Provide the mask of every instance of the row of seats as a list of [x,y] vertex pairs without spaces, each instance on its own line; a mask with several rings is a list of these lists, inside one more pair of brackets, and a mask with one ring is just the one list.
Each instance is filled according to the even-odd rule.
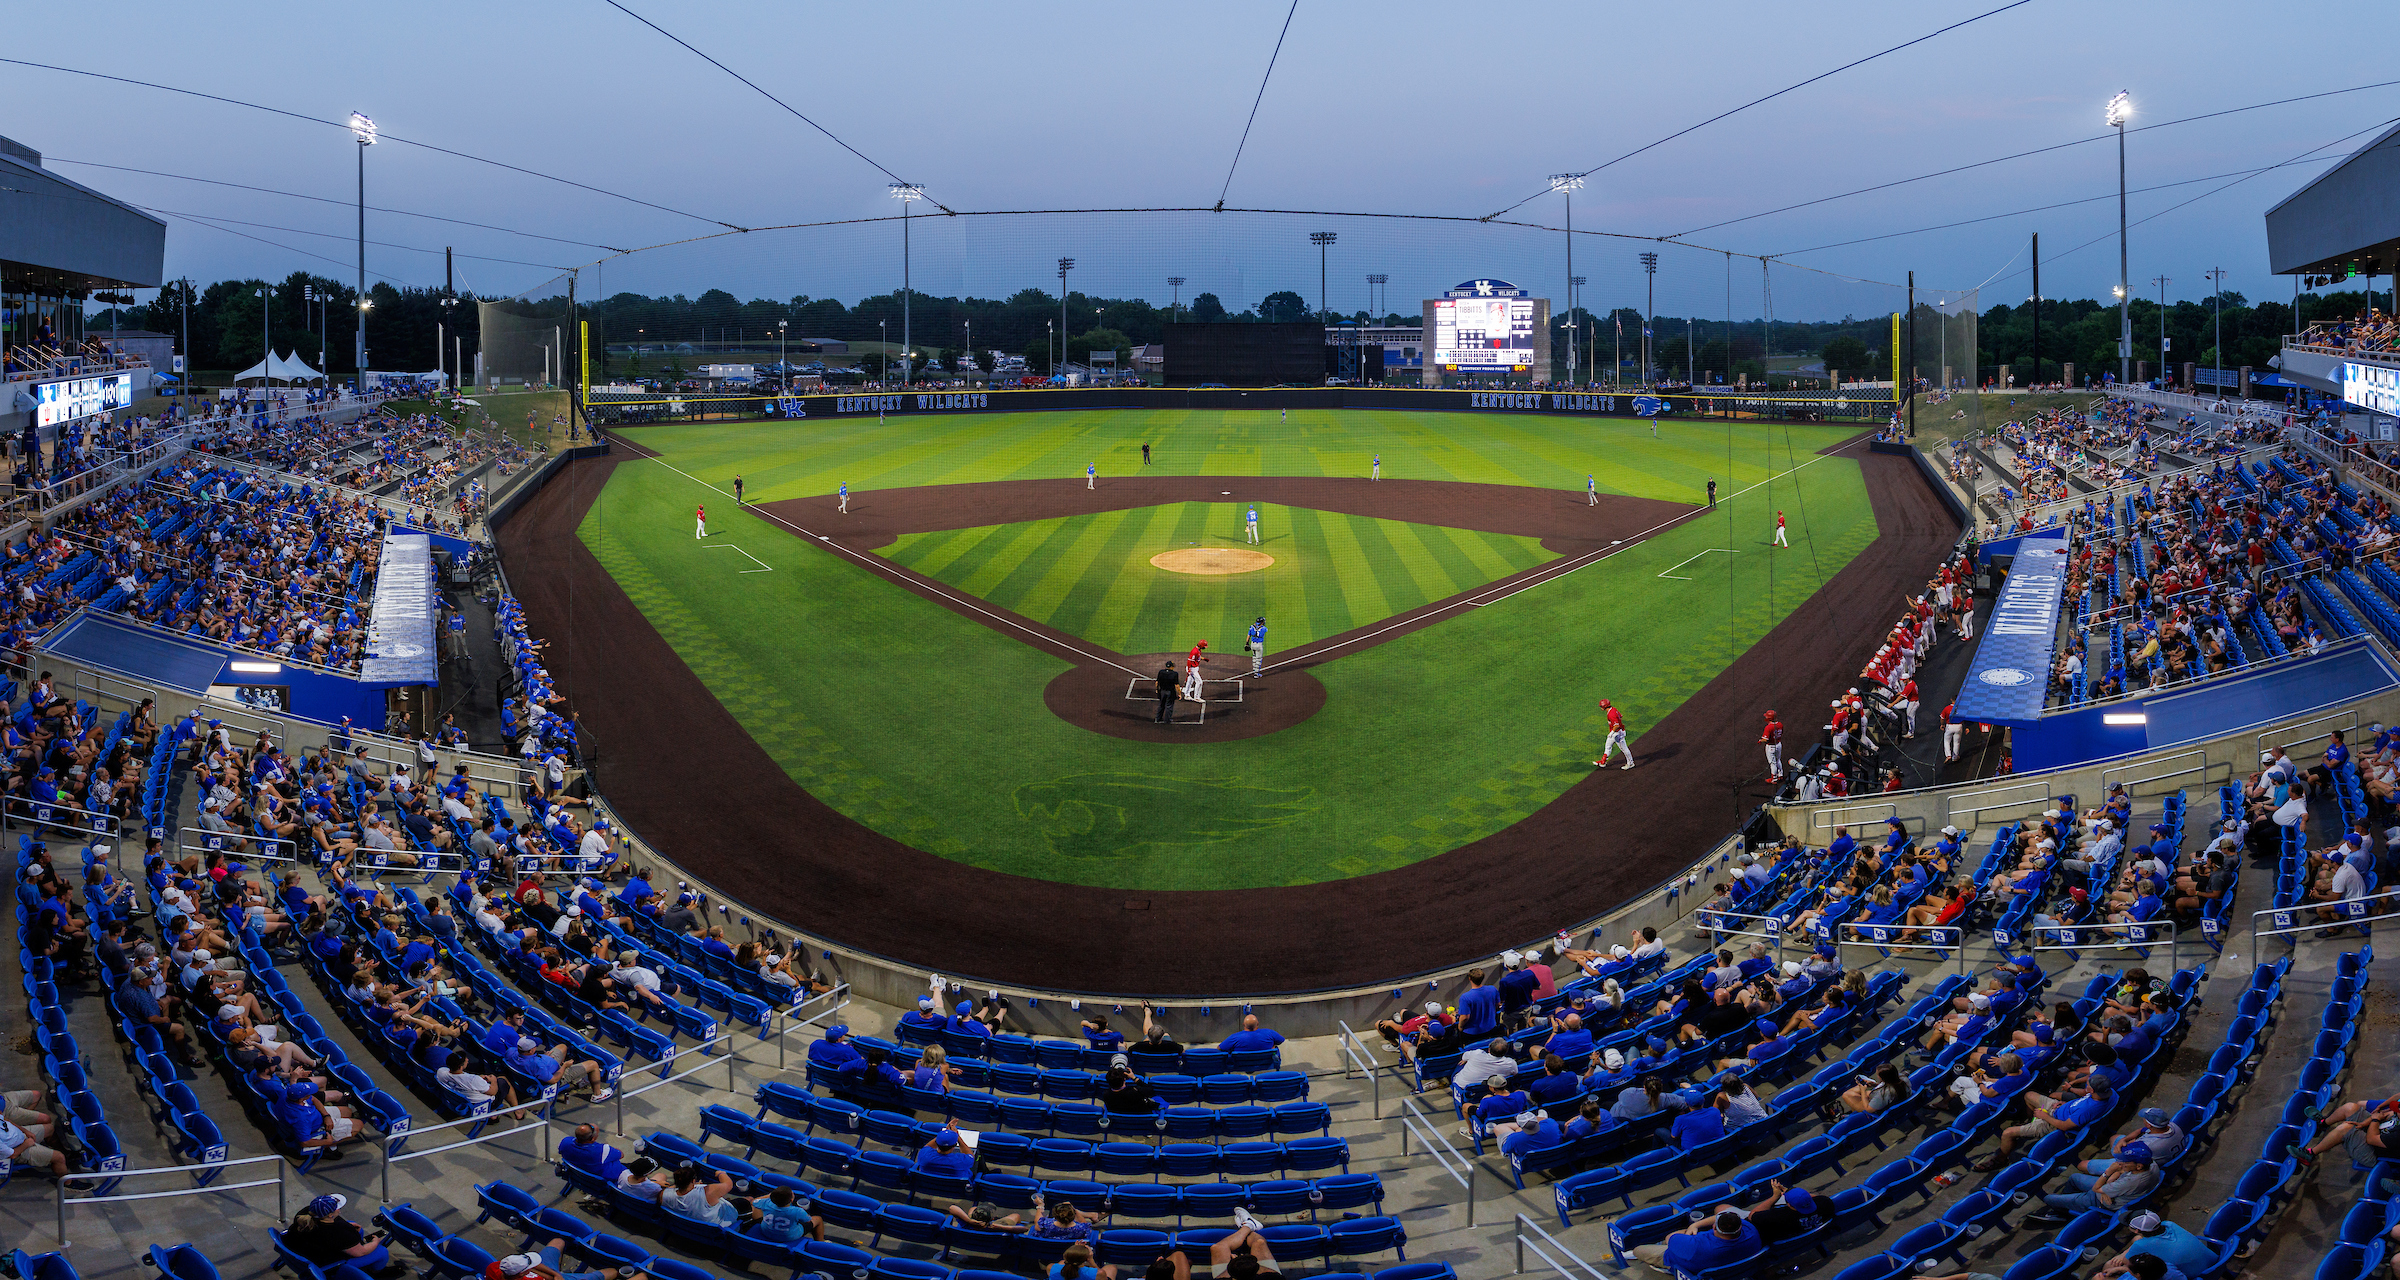
[[1187,1141],[1254,1138],[1271,1133],[1329,1132],[1330,1110],[1325,1104],[1307,1101],[1218,1107],[1156,1103],[1149,1114],[1112,1112],[1101,1104],[1084,1102],[1043,1102],[962,1089],[943,1090],[861,1081],[857,1076],[810,1062],[806,1072],[808,1085],[826,1095],[817,1106],[848,1115],[854,1129],[862,1122],[854,1112],[876,1115],[860,1105],[863,1101],[913,1113],[927,1113],[961,1124],[1067,1136],[1139,1135],[1145,1131],[1155,1137]]

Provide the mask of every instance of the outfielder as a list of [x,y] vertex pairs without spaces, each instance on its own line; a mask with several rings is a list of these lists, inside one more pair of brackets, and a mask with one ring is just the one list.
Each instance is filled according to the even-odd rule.
[[847,481],[842,481],[839,485],[838,491],[839,499],[839,512],[846,514],[848,494]]
[[1087,463],[1087,489],[1096,489],[1096,463]]
[[1770,709],[1765,712],[1765,725],[1758,740],[1764,747],[1770,773],[1769,780],[1780,783],[1784,775],[1784,768],[1782,744],[1784,728],[1777,719],[1775,711]]
[[1776,522],[1773,537],[1774,545],[1785,547],[1789,546],[1786,530],[1786,521],[1784,513],[1779,510],[1776,516]]
[[1597,505],[1597,499],[1596,476],[1587,473],[1587,505]]
[[1260,544],[1262,541],[1259,530],[1258,513],[1256,508],[1253,504],[1248,507],[1246,517],[1247,541],[1252,544]]
[[1371,463],[1371,480],[1379,480],[1380,476],[1380,457],[1379,452],[1373,456]]
[[1609,760],[1622,753],[1624,760],[1623,769],[1629,770],[1635,766],[1621,712],[1607,699],[1601,699],[1598,704],[1605,713],[1609,731],[1605,743],[1602,757],[1594,762],[1595,767],[1606,768]]
[[1264,615],[1257,617],[1247,633],[1247,647],[1253,657],[1253,678],[1263,677],[1263,658],[1267,627]]
[[705,520],[705,506],[702,504],[696,507],[696,539],[704,539],[707,535]]

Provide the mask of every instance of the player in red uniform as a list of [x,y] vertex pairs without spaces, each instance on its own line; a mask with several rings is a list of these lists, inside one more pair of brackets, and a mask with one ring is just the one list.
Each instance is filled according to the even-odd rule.
[[1628,770],[1636,766],[1630,750],[1629,740],[1621,712],[1606,698],[1599,700],[1599,706],[1605,713],[1608,730],[1602,757],[1593,762],[1596,767],[1607,768],[1607,761],[1622,752],[1624,763],[1621,767]]
[[707,535],[705,520],[705,507],[703,503],[696,508],[696,538],[704,540]]
[[1774,545],[1788,547],[1788,539],[1786,533],[1786,522],[1784,513],[1779,510],[1776,515],[1776,521],[1773,539]]
[[1758,740],[1764,747],[1770,771],[1769,780],[1778,783],[1782,781],[1784,773],[1782,746],[1784,728],[1777,719],[1775,710],[1769,709],[1764,713],[1765,725]]

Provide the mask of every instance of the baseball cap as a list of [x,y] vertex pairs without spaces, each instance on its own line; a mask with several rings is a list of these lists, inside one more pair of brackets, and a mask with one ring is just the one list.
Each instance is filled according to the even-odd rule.
[[1544,1112],[1530,1109],[1516,1116],[1516,1122],[1521,1125],[1529,1126],[1538,1125],[1544,1118]]
[[308,1212],[314,1217],[322,1219],[338,1214],[347,1204],[347,1196],[336,1193],[317,1196],[308,1206]]
[[1610,947],[1610,955],[1612,959],[1623,959],[1630,958],[1632,952],[1621,944]]
[[1813,1195],[1804,1189],[1798,1188],[1787,1188],[1782,1197],[1786,1205],[1804,1216],[1813,1214],[1816,1206]]
[[1797,961],[1785,961],[1782,971],[1787,977],[1796,976],[1802,972],[1802,965]]
[[2055,1028],[2049,1024],[2036,1024],[2033,1029],[2033,1033],[2038,1043],[2047,1044],[2053,1041],[2055,1034]]
[[1754,1023],[1754,1027],[1762,1036],[1773,1037],[1776,1033],[1776,1027],[1770,1019],[1760,1018]]
[[917,1003],[920,1010],[930,1010],[936,1007],[935,999],[930,995],[919,996]]
[[1946,825],[1941,828],[1941,833],[1948,836],[1956,836],[1960,834],[1960,829],[1953,825]]
[[1830,944],[1820,944],[1816,949],[1816,954],[1827,959],[1838,958],[1838,950]]
[[2148,1125],[2155,1127],[2165,1127],[2169,1122],[2168,1114],[2161,1108],[2151,1107],[2140,1111],[2139,1116]]
[[946,1149],[956,1147],[960,1142],[960,1134],[953,1128],[944,1128],[935,1135],[936,1146]]
[[1438,1016],[1443,1012],[1443,1007],[1439,1001],[1433,1001],[1426,1004],[1423,1011],[1428,1016]]
[[2119,1161],[2141,1164],[2149,1163],[2154,1156],[2148,1144],[2138,1141],[2126,1143],[2115,1155]]
[[825,1034],[825,1039],[829,1041],[838,1041],[847,1037],[850,1033],[850,1028],[845,1024],[834,1024],[828,1028]]
[[537,1253],[518,1253],[504,1256],[496,1260],[492,1267],[499,1276],[520,1276],[526,1274],[535,1266],[540,1265],[541,1255]]
[[962,1000],[957,1004],[955,1012],[960,1015],[971,1015],[974,1011],[974,1006],[972,1000]]
[[1112,1055],[1110,1059],[1110,1067],[1115,1068],[1129,1068],[1129,1058],[1127,1054],[1120,1052]]
[[1989,996],[1983,993],[1978,992],[1969,995],[1969,1003],[1972,1008],[1979,1009],[1989,1009],[1991,1002]]
[[1612,1047],[1605,1051],[1602,1058],[1603,1066],[1610,1071],[1614,1072],[1622,1069],[1625,1063],[1624,1054],[1619,1050]]
[[1503,952],[1500,958],[1504,967],[1513,968],[1520,967],[1524,962],[1524,956],[1518,951],[1512,949]]
[[2163,1231],[2164,1223],[2161,1217],[2155,1213],[2145,1212],[2133,1218],[2129,1225],[2137,1234],[2148,1235]]

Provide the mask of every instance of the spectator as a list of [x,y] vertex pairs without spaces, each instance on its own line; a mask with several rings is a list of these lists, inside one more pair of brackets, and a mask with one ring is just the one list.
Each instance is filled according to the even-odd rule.
[[1256,1014],[1248,1014],[1243,1017],[1241,1030],[1227,1036],[1220,1042],[1220,1047],[1228,1052],[1273,1051],[1285,1042],[1285,1037],[1272,1029],[1262,1027]]
[[660,1203],[667,1211],[683,1218],[728,1227],[736,1226],[739,1211],[727,1200],[734,1187],[732,1174],[721,1170],[710,1170],[695,1162],[681,1165],[674,1174],[672,1188],[661,1196]]
[[962,1139],[958,1130],[944,1127],[918,1153],[913,1163],[916,1169],[954,1178],[971,1178],[974,1168],[974,1157],[970,1153],[961,1149]]
[[2058,1225],[2093,1207],[2119,1209],[2144,1196],[2157,1186],[2161,1177],[2146,1145],[2137,1141],[2122,1145],[2102,1172],[2096,1174],[2080,1171],[2069,1173],[2063,1191],[2043,1195],[2045,1209],[2022,1220],[2021,1225]]
[[2082,1097],[2063,1101],[2028,1092],[2022,1096],[2033,1114],[2029,1121],[2003,1130],[1997,1153],[1972,1166],[1976,1173],[1995,1172],[2009,1158],[2017,1144],[2032,1142],[2053,1132],[2072,1132],[2105,1115],[2113,1105],[2114,1092],[2106,1077],[2094,1076],[2090,1093]]
[[636,1280],[644,1274],[636,1269],[619,1270],[613,1267],[601,1267],[590,1271],[564,1272],[560,1270],[565,1242],[563,1238],[553,1238],[539,1250],[503,1255],[490,1264],[484,1272],[485,1280],[516,1280],[521,1277],[531,1277],[535,1280],[621,1280]]
[[2135,1214],[2129,1225],[2136,1238],[2125,1251],[2110,1259],[2097,1274],[2098,1280],[2110,1280],[2129,1271],[2133,1259],[2154,1255],[2168,1267],[2187,1276],[2198,1276],[2215,1268],[2217,1249],[2204,1239],[2152,1211]]
[[1500,1006],[1498,992],[1486,986],[1486,971],[1477,966],[1466,973],[1469,986],[1459,997],[1457,1008],[1462,1033],[1468,1037],[1487,1036],[1498,1030],[1500,1022]]
[[1674,1234],[1661,1244],[1638,1246],[1631,1251],[1635,1258],[1653,1269],[1668,1274],[1695,1274],[1720,1268],[1764,1251],[1761,1233],[1737,1210],[1726,1210],[1704,1219]]
[[295,1217],[285,1236],[285,1244],[307,1261],[327,1269],[346,1263],[383,1280],[395,1280],[410,1273],[408,1264],[392,1260],[382,1234],[370,1236],[340,1215],[348,1200],[338,1193],[318,1196]]
[[778,1185],[764,1200],[751,1200],[749,1210],[743,1216],[740,1227],[742,1234],[779,1243],[796,1243],[803,1239],[826,1240],[825,1225],[822,1216],[812,1214],[810,1201],[801,1198],[792,1187]]

